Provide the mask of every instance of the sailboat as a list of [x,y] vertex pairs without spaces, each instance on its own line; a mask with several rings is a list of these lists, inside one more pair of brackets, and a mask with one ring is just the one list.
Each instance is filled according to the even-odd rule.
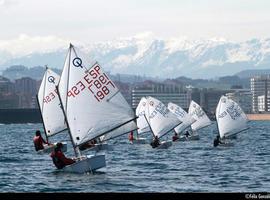
[[194,101],[192,100],[190,104],[188,112],[196,121],[191,125],[192,133],[193,140],[199,139],[199,134],[198,136],[197,131],[201,129],[211,125],[212,123],[211,121],[203,110],[200,105],[199,105]]
[[140,137],[140,135],[151,132],[151,130],[146,120],[145,116],[145,112],[146,108],[147,100],[145,97],[142,97],[136,109],[137,122],[138,130],[136,131],[137,135],[136,139],[135,139],[131,142],[134,144],[148,144],[151,142],[146,138],[144,138]]
[[[43,77],[38,93],[36,96],[41,116],[45,135],[46,137],[47,143],[49,138],[50,137],[62,132],[67,129],[67,127],[64,120],[64,116],[61,109],[59,100],[58,95],[55,88],[59,81],[60,76],[54,72],[46,66],[46,70]],[[44,149],[38,151],[37,153],[41,154],[46,153],[51,153],[54,148],[55,148],[57,143],[52,144],[54,145],[44,145]],[[67,144],[66,142],[62,142],[63,145],[62,150],[63,152],[67,151]]]
[[[217,125],[221,141],[222,140],[229,139],[239,133],[248,129],[249,129],[248,124],[247,126],[248,119],[246,115],[238,104],[234,101],[225,96],[221,96],[221,97],[217,106],[216,111],[216,115]],[[226,146],[226,141],[225,144]]]
[[[153,135],[153,138],[157,137],[159,139],[164,136],[168,133],[170,132],[176,127],[181,124],[181,121],[175,117],[173,113],[171,113],[167,107],[160,101],[150,96],[146,98],[147,100],[145,115],[146,120],[149,125],[150,128]],[[173,144],[171,140],[169,141],[162,141],[161,144],[155,149],[164,149],[169,147]]]
[[113,139],[115,135],[119,136],[119,132],[126,133],[137,129],[135,121],[136,117],[132,109],[128,104],[116,86],[97,62],[91,62],[86,55],[70,44],[63,69],[57,89],[59,94],[61,104],[68,130],[72,143],[75,154],[78,160],[75,164],[68,165],[62,169],[65,171],[78,173],[82,173],[97,170],[106,166],[105,154],[82,156],[81,152],[79,149],[80,146],[85,144],[104,135]]
[[[167,107],[182,123],[174,129],[177,134],[179,134],[183,133],[183,131],[189,128],[191,128],[191,126],[196,120],[188,113],[182,108],[179,106],[175,104],[170,102]],[[192,135],[191,137],[188,137],[181,135],[177,141],[183,141],[196,139],[196,136]]]

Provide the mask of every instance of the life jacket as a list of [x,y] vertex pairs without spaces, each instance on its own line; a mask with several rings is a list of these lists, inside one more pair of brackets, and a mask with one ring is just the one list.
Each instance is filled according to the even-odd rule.
[[51,153],[51,157],[55,166],[59,169],[61,169],[65,167],[66,165],[60,158],[61,155],[59,154],[63,154],[59,151],[54,151]]
[[177,141],[175,140],[179,139],[179,137],[174,135],[172,138],[173,141]]
[[43,142],[41,136],[35,136],[33,139],[34,144],[35,146],[35,150],[38,151],[44,149]]
[[133,141],[134,139],[133,135],[131,134],[129,134],[129,141]]

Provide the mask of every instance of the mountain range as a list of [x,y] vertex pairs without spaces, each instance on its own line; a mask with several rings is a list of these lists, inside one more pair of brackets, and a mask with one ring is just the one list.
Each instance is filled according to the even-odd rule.
[[[136,36],[125,38],[121,38],[110,41],[103,42],[99,42],[92,44],[85,44],[78,46],[83,51],[89,55],[89,57],[99,62],[104,69],[112,74],[128,74],[164,78],[174,78],[182,76],[193,78],[211,78],[232,75],[244,70],[270,69],[270,39],[253,39],[242,42],[233,42],[222,39],[216,39],[190,40],[183,38],[159,39],[150,34]],[[6,50],[0,50],[0,68],[2,71],[8,67],[14,65],[23,65],[31,67],[47,65],[53,68],[62,69],[67,49],[62,48],[43,53],[39,52],[33,52],[27,55],[21,56],[15,56]]]

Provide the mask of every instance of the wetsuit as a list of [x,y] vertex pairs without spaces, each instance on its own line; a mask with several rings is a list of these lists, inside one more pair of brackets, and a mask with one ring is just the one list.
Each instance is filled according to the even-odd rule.
[[63,151],[57,150],[54,151],[50,154],[52,155],[50,155],[53,161],[53,162],[58,169],[62,169],[63,168],[67,165],[69,165],[75,163],[75,161],[69,158],[65,157],[65,155],[61,152]]
[[155,138],[155,140],[151,142],[152,149],[153,148],[155,148],[159,146],[160,144],[159,140],[156,140]]

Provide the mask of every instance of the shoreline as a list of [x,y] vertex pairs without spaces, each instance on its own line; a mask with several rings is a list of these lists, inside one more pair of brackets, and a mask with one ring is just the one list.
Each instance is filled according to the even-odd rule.
[[249,120],[252,121],[270,121],[270,114],[246,114]]

